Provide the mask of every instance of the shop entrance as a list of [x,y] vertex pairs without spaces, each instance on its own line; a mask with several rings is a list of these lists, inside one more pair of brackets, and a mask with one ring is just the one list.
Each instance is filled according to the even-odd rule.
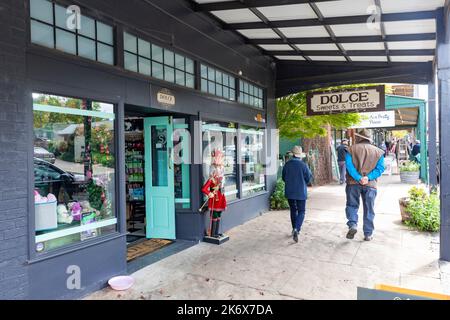
[[[144,252],[150,247],[156,250],[176,239],[176,210],[180,211],[190,208],[189,162],[184,163],[184,158],[189,159],[189,146],[184,144],[189,143],[188,126],[188,119],[182,115],[164,114],[154,110],[127,106],[125,110],[125,156],[127,219],[127,243],[130,250],[136,251],[136,247],[145,247]],[[182,151],[181,163],[174,160],[174,149]],[[177,152],[178,159],[181,152]]]

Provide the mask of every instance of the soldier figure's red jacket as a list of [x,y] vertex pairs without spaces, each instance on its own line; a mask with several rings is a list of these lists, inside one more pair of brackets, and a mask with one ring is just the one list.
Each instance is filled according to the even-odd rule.
[[222,179],[218,178],[210,177],[203,186],[201,192],[207,196],[211,193],[213,193],[214,197],[209,199],[208,204],[208,209],[216,211],[222,211],[226,210],[227,205],[225,196],[222,192],[221,188],[222,184]]

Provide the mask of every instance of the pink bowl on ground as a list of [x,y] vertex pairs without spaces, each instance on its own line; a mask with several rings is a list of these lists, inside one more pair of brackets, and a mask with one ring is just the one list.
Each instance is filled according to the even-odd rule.
[[134,279],[132,277],[128,276],[120,276],[112,278],[108,281],[108,283],[111,287],[113,290],[120,291],[129,290],[127,289],[131,288],[134,283]]

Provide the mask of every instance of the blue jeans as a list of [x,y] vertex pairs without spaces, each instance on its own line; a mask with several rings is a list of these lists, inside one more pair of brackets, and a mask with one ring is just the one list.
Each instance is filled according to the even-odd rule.
[[338,163],[339,167],[340,177],[340,183],[342,184],[346,182],[346,162],[344,161],[339,161]]
[[300,232],[302,225],[304,221],[306,208],[306,200],[296,200],[288,199],[289,205],[290,206],[291,218],[292,228]]
[[358,211],[360,203],[360,197],[362,198],[364,213],[363,226],[364,236],[371,236],[374,230],[374,220],[375,216],[374,207],[375,199],[377,195],[377,189],[366,186],[356,185],[347,185],[346,190],[347,199],[346,210],[346,214],[348,222],[347,224],[349,228],[357,228],[358,222]]

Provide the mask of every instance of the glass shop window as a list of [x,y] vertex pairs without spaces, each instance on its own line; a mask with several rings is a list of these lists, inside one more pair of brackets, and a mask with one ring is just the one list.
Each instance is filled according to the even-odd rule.
[[81,99],[42,94],[33,94],[34,134],[34,191],[36,252],[45,252],[115,232],[117,221],[115,211],[115,132],[114,128],[115,120],[114,105]]
[[247,197],[251,195],[265,190],[266,188],[265,170],[264,163],[264,144],[265,138],[264,129],[258,129],[242,126],[240,130],[241,144],[241,155],[242,177],[242,196]]
[[238,198],[237,163],[237,132],[236,125],[231,123],[203,122],[202,128],[203,132],[203,172],[204,182],[206,182],[209,177],[211,170],[211,152],[216,149],[220,149],[224,155],[224,189],[225,195],[228,201],[234,200]]
[[30,0],[31,34],[31,41],[32,43],[61,51],[88,59],[111,65],[114,65],[114,42],[113,27],[84,15],[79,15],[79,21],[72,12],[67,13],[67,8],[47,0]]

